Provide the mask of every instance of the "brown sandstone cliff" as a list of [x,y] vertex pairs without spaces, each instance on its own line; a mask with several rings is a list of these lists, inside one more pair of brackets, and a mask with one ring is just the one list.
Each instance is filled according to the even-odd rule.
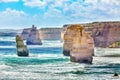
[[94,42],[92,37],[85,31],[83,26],[79,25],[71,25],[67,27],[65,32],[64,33],[64,41],[63,54],[67,56],[70,56],[70,58],[72,62],[87,63],[92,63],[92,56],[94,52]]
[[[111,47],[112,44],[113,46],[114,47],[114,45],[113,44],[117,42],[120,42],[120,22],[92,22],[94,23],[81,24],[85,27],[85,31],[87,31],[87,33],[88,33],[93,37],[94,41],[95,47]],[[63,41],[63,37],[67,27],[71,26],[69,25],[64,25],[63,28],[61,35]],[[119,47],[117,46],[115,46],[115,47]]]
[[86,31],[88,31],[92,36],[94,40],[94,43],[96,47],[108,47],[113,44],[113,43],[118,42],[120,41],[120,22],[93,22],[95,23],[84,24],[84,25],[86,29]]

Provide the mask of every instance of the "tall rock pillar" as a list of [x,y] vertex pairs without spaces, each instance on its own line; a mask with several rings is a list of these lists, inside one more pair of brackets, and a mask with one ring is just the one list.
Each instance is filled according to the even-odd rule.
[[42,45],[41,38],[40,40],[39,29],[38,31],[36,27],[33,26],[35,25],[33,25],[30,33],[28,38],[27,39],[26,43],[29,45]]
[[17,53],[18,56],[29,56],[29,52],[26,45],[24,45],[23,41],[20,36],[17,35],[16,37],[16,41]]
[[[85,31],[83,26],[79,25],[72,25],[68,27],[65,34],[64,35],[64,51],[69,51],[70,59],[72,62],[85,63],[92,63],[92,57],[94,53],[94,42],[92,37]],[[66,54],[68,53],[63,53]]]

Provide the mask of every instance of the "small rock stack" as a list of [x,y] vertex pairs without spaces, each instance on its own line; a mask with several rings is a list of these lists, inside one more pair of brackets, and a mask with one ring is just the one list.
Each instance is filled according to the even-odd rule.
[[26,45],[24,45],[24,43],[21,37],[17,35],[16,37],[16,41],[17,53],[18,56],[29,56],[29,52]]

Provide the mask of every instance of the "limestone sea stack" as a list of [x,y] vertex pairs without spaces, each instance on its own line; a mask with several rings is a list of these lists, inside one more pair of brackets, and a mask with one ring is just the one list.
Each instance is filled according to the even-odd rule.
[[39,34],[39,30],[37,30],[37,28],[33,25],[30,33],[28,38],[27,39],[26,43],[29,45],[42,45],[42,44]]
[[66,56],[70,56],[70,51],[72,47],[73,37],[74,39],[73,35],[74,37],[74,33],[73,30],[67,28],[71,26],[66,26],[68,27],[64,27],[62,31],[62,37],[61,35],[62,39],[63,43],[64,41],[63,48],[63,55]]
[[85,63],[92,63],[92,57],[94,53],[94,42],[92,37],[87,33],[82,25],[79,25],[75,24],[77,25],[72,25],[68,26],[66,31],[64,35],[64,46],[63,50],[64,48],[63,54],[69,56],[70,54],[70,59],[72,62]]
[[18,56],[29,56],[29,52],[26,45],[24,45],[24,43],[21,37],[17,35],[16,37],[16,41],[17,53]]
[[21,38],[24,40],[28,40],[26,39],[28,38],[30,33],[31,33],[32,28],[27,28],[23,29],[23,30],[21,34]]

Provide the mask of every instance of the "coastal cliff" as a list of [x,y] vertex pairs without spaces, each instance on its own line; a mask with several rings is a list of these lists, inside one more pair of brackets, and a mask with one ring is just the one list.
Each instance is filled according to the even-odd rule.
[[[61,38],[61,32],[62,28],[40,28],[42,29],[38,29],[39,33],[39,36],[41,40],[60,40]],[[23,40],[27,40],[27,39],[29,36],[31,32],[32,28],[26,28],[25,30],[24,28],[21,34],[22,39],[23,37]]]
[[[94,41],[95,47],[119,47],[119,45],[113,46],[116,44],[114,43],[119,43],[120,41],[120,22],[92,22],[94,23],[81,24],[85,27],[85,31],[93,37]],[[64,36],[63,38],[64,35],[64,31],[65,32],[67,27],[71,25],[72,24],[68,25],[64,25],[63,28],[61,35],[62,36],[62,40],[64,40]]]
[[60,40],[61,38],[61,30],[63,29],[59,28],[41,28],[40,30],[39,28],[40,38],[43,40]]
[[86,31],[88,31],[92,36],[94,40],[94,43],[96,47],[110,47],[112,44],[120,41],[120,22],[93,22],[95,23],[84,24],[84,25],[86,29]]
[[[94,54],[94,46],[97,47],[106,48],[110,47],[108,48],[119,48],[120,46],[120,22],[93,22],[95,23],[79,24],[75,25],[75,24],[64,25],[62,30],[61,33],[61,37],[64,44],[63,49],[63,54],[66,56],[70,56],[70,60],[73,62],[86,63],[92,63],[92,57]],[[112,56],[114,55],[109,55]]]
[[81,25],[71,25],[66,28],[66,32],[64,34],[64,41],[63,54],[66,56],[70,56],[70,60],[73,62],[86,63],[92,63],[92,57],[94,53],[94,42],[92,37],[85,31],[83,26]]

